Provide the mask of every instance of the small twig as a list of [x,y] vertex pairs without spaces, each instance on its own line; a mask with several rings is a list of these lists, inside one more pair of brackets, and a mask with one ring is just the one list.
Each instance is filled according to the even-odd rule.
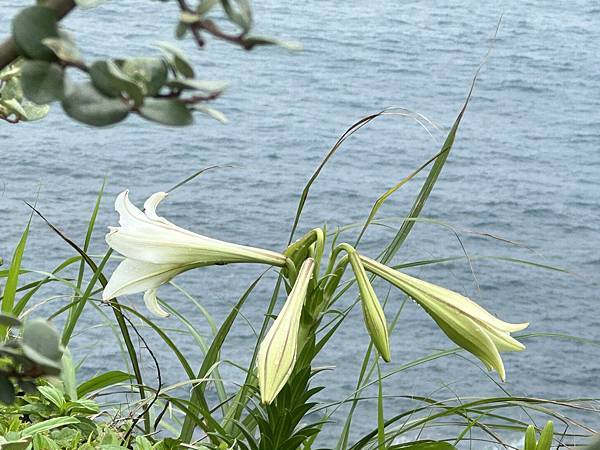
[[60,64],[65,68],[71,67],[82,71],[86,73],[89,73],[90,71],[89,67],[82,61],[72,61],[60,60]]
[[[191,26],[190,29],[194,38],[194,39],[199,47],[204,47],[205,43],[200,33],[200,30],[196,27]],[[184,12],[193,13],[193,11],[187,4],[186,0],[178,0],[178,3],[181,11]]]
[[186,99],[182,99],[181,102],[187,105],[192,105],[197,103],[209,101],[213,100],[217,98],[221,95],[221,92],[215,92],[215,93],[208,95],[198,95],[190,97]]
[[7,116],[1,116],[0,114],[0,119],[12,124],[15,124],[20,122],[20,119],[17,117],[13,119]]
[[204,19],[206,20],[201,20],[192,24],[191,27],[197,27],[202,29],[208,32],[214,36],[221,39],[238,44],[244,48],[251,49],[244,43],[243,38],[245,37],[246,33],[243,32],[237,35],[233,35],[227,34],[220,30],[213,21],[209,19]]
[[[189,27],[199,47],[204,47],[205,42],[200,33],[201,31],[205,31],[217,38],[240,45],[244,49],[249,50],[253,47],[244,42],[245,32],[237,34],[228,34],[224,32],[210,19],[200,19],[189,24]],[[191,8],[189,6],[186,0],[177,0],[181,11],[188,13],[193,14],[196,12]]]

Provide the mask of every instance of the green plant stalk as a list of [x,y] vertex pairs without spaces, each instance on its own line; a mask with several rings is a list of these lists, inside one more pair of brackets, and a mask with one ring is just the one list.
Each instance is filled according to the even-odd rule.
[[[259,278],[255,280],[245,292],[222,324],[212,343],[207,353],[197,374],[196,379],[203,379],[213,365],[217,362],[222,345],[243,305],[252,291],[261,279],[265,272]],[[210,411],[204,393],[204,384],[192,388],[192,393],[190,397],[190,408],[186,413],[179,437],[180,441],[186,444],[190,443],[192,439],[194,430],[197,422],[193,416],[196,414],[199,406],[201,411]],[[212,434],[207,433],[210,440],[214,443],[219,443]]]
[[[79,318],[85,306],[86,302],[83,298],[79,298],[80,301],[76,304],[75,308],[69,309],[67,321],[63,331],[62,340],[63,345],[67,346],[76,322]],[[104,180],[102,184],[93,209],[88,225],[84,242],[83,250],[86,254],[88,251],[96,220],[105,186],[106,180]],[[80,263],[77,280],[77,288],[80,289],[82,285],[85,268],[85,261],[82,259]],[[67,327],[70,328],[69,334],[65,333]]]
[[383,385],[381,377],[381,371],[378,359],[376,363],[378,375],[378,440],[378,450],[386,450],[385,443],[385,426],[384,421],[383,398]]
[[[245,408],[250,396],[251,387],[256,387],[258,383],[254,372],[259,346],[257,345],[254,349],[245,380],[243,385],[234,399],[232,407],[224,419],[224,427],[228,433],[237,437],[240,432],[235,423],[240,419],[241,415]],[[257,342],[261,342],[267,331],[271,316],[275,307],[284,278],[281,273],[278,278],[274,289],[262,323]]]
[[[364,356],[356,385],[355,392],[352,397],[350,409],[347,415],[343,430],[337,445],[335,449],[346,449],[348,445],[349,434],[353,416],[355,410],[358,405],[360,391],[364,381],[368,381],[372,375],[376,367],[379,368],[377,357],[371,366],[367,371],[368,364],[371,359],[371,355],[373,348],[373,343],[370,341]],[[405,298],[390,324],[390,335],[398,323],[402,311],[406,303],[407,298]],[[387,304],[387,297],[384,306]],[[379,376],[381,379],[381,375],[379,371]],[[336,411],[334,410],[331,415]]]
[[61,341],[62,345],[66,347],[69,343],[71,337],[77,323],[82,313],[87,300],[89,299],[103,269],[112,254],[112,249],[109,249],[94,273],[84,293],[75,300],[71,305],[72,306],[69,310],[70,314],[64,326]]
[[425,181],[420,190],[406,219],[385,252],[381,260],[385,265],[389,262],[401,247],[410,233],[415,223],[413,219],[419,216],[437,181],[453,146],[457,132],[471,97],[480,69],[478,69],[472,81],[471,86],[466,99],[457,116],[445,140]]

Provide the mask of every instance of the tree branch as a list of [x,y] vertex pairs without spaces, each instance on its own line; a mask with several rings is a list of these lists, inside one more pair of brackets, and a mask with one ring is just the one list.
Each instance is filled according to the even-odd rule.
[[[19,57],[19,55],[14,40],[10,37],[0,43],[0,69],[6,67]],[[76,6],[74,0],[46,0],[42,5],[52,9],[53,9],[57,12],[59,20],[63,18],[73,10]]]
[[[243,39],[246,33],[235,34],[233,35],[225,33],[210,19],[202,19],[189,24],[189,27],[199,47],[204,47],[204,41],[199,31],[205,31],[211,34],[215,37],[226,41],[234,43],[239,45],[247,50],[252,49],[244,43]],[[176,0],[179,6],[181,11],[193,14],[195,11],[188,5],[186,0]]]

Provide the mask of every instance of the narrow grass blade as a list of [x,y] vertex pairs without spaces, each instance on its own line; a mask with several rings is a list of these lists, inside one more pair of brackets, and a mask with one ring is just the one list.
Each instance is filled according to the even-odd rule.
[[132,375],[121,371],[108,371],[89,379],[77,386],[77,396],[80,398],[97,391],[111,386],[128,381],[134,378]]
[[385,425],[384,421],[383,398],[383,385],[381,377],[381,371],[380,366],[377,360],[378,384],[378,450],[386,450],[385,443]]
[[[219,329],[207,353],[197,374],[196,378],[200,379],[204,377],[212,367],[218,360],[221,348],[241,308],[264,274],[255,280],[245,292],[229,314]],[[204,410],[208,410],[208,406],[204,394],[204,385],[200,385],[193,389],[190,401],[192,408],[186,415],[179,438],[184,443],[190,443],[192,438],[194,429],[196,425],[192,416],[196,412],[192,410],[198,406]]]
[[[13,254],[3,295],[0,312],[7,314],[13,314],[14,305],[22,259],[25,249],[31,221],[31,216],[17,246]],[[8,330],[7,326],[0,325],[0,341],[5,340]]]
[[[89,220],[83,246],[83,251],[87,254],[93,232],[100,204],[103,194],[106,180],[104,180],[102,184]],[[67,320],[65,325],[65,329],[73,330],[77,321],[81,315],[85,307],[86,301],[80,298],[75,307],[69,310]],[[81,260],[77,280],[77,288],[80,289],[82,285],[86,264],[82,258]],[[67,343],[70,338],[70,332],[68,335],[63,332],[63,346]]]
[[[446,162],[455,140],[456,134],[469,102],[481,67],[480,65],[472,81],[471,86],[466,99],[451,129],[444,142],[440,151],[436,157],[433,165],[408,215],[407,219],[411,219],[419,216],[428,198],[431,193]],[[413,220],[405,220],[381,259],[383,263],[389,262],[397,252],[404,242],[410,233],[415,223]],[[373,211],[370,216],[371,220],[374,215]],[[383,201],[387,198],[386,196]]]

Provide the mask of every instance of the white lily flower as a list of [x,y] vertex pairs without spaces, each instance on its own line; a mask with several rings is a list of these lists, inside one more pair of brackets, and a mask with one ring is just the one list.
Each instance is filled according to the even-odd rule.
[[284,305],[277,318],[261,342],[257,358],[258,379],[262,403],[269,404],[273,401],[284,386],[291,375],[296,362],[299,329],[302,310],[305,300],[309,283],[313,273],[314,262],[313,258],[307,258],[301,266],[295,283]]
[[505,370],[503,362],[499,352],[521,351],[525,349],[524,345],[512,337],[510,333],[523,330],[530,324],[526,323],[512,324],[498,319],[472,300],[457,293],[444,288],[397,271],[379,262],[360,255],[366,269],[390,282],[414,299],[435,320],[438,325],[451,340],[480,359],[490,369],[495,369],[503,382],[505,378]]
[[197,234],[177,226],[156,213],[157,205],[169,194],[162,192],[154,193],[144,204],[144,213],[131,203],[128,197],[128,191],[124,191],[116,198],[115,207],[120,216],[119,223],[121,227],[110,227],[106,239],[109,246],[126,257],[112,275],[101,296],[104,300],[123,295],[144,292],[144,300],[148,308],[154,313],[160,316],[169,315],[157,304],[156,293],[158,287],[185,271],[199,267],[232,263],[259,263],[280,266],[286,265],[286,257],[282,254],[266,250],[222,241]]

